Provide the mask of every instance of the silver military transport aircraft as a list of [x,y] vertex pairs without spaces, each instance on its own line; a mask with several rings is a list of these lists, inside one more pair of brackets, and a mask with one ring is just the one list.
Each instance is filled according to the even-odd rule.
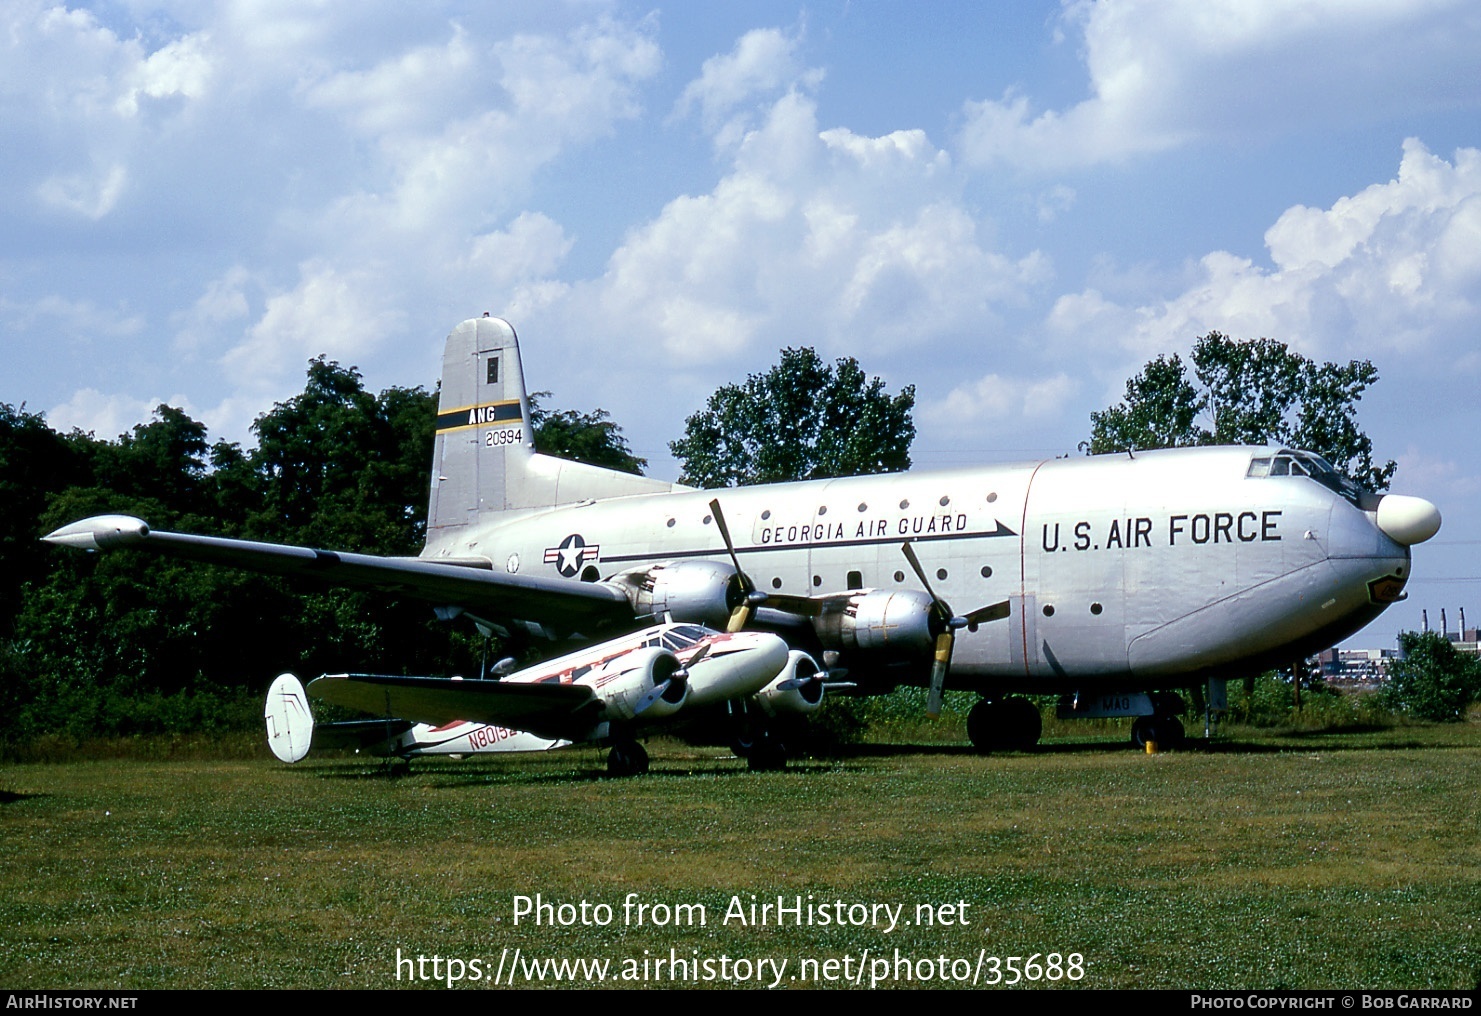
[[[937,472],[887,474],[706,491],[545,456],[533,451],[530,410],[514,329],[487,315],[458,325],[447,338],[431,477],[428,537],[420,557],[393,558],[155,531],[135,517],[102,516],[73,523],[45,537],[50,542],[99,551],[128,548],[267,572],[384,589],[430,601],[443,616],[468,615],[498,633],[560,645],[609,639],[662,621],[769,630],[820,661],[830,687],[871,694],[909,683],[930,687],[928,712],[938,711],[943,687],[974,690],[983,696],[969,714],[968,735],[979,749],[1031,747],[1040,737],[1039,713],[1023,694],[1060,694],[1062,716],[1137,716],[1133,739],[1175,744],[1182,739],[1180,690],[1299,661],[1360,629],[1401,597],[1410,573],[1410,547],[1438,532],[1440,513],[1425,499],[1359,490],[1313,453],[1278,447],[1210,447],[1059,459]],[[816,694],[749,712],[752,764],[768,768],[785,759],[785,730],[818,705]],[[502,724],[506,717],[469,715],[466,720]]]

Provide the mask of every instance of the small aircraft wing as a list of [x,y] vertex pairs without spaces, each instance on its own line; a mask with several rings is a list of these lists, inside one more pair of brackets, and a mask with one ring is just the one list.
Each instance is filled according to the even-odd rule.
[[308,684],[310,696],[369,713],[440,725],[459,720],[502,726],[532,732],[544,738],[574,740],[584,739],[603,703],[587,685],[552,682],[509,682],[447,678],[357,674],[324,675]]
[[488,558],[437,559],[384,557],[233,539],[154,531],[141,519],[120,515],[91,517],[58,529],[42,538],[48,542],[88,550],[134,549],[265,573],[313,579],[333,585],[356,585],[393,591],[442,604],[461,606],[473,612],[547,625],[559,631],[588,631],[633,620],[632,606],[622,591],[609,585],[515,574],[495,569]]

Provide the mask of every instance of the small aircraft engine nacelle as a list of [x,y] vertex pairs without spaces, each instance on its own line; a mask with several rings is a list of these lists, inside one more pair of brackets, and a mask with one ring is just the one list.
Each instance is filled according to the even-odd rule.
[[640,718],[645,721],[667,717],[682,709],[688,699],[689,685],[685,680],[670,680],[681,665],[674,653],[661,648],[651,647],[632,652],[612,661],[609,665],[615,674],[604,683],[599,677],[597,682],[605,702],[603,718],[608,720],[629,721]]
[[685,560],[661,563],[644,570],[626,573],[615,578],[627,594],[637,615],[700,624],[724,630],[732,612],[746,597],[734,566],[727,562],[704,560]]
[[825,673],[811,656],[799,650],[791,650],[787,664],[774,680],[753,697],[768,717],[787,713],[805,715],[816,711],[823,702]]
[[814,620],[814,626],[824,647],[833,650],[867,650],[895,657],[906,657],[932,653],[940,627],[931,597],[923,592],[915,590],[888,591],[875,589],[853,594],[840,602],[837,609],[828,609]]

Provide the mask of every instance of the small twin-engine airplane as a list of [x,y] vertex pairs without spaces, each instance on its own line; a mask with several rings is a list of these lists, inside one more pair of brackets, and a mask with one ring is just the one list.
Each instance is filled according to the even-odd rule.
[[[545,750],[575,742],[610,741],[609,770],[618,776],[646,772],[649,758],[631,732],[686,709],[747,700],[769,715],[780,709],[806,714],[822,703],[824,676],[809,655],[789,648],[778,635],[757,631],[720,633],[695,624],[667,623],[582,649],[497,680],[342,674],[322,676],[309,684],[308,693],[322,700],[386,717],[380,720],[352,721],[315,728],[302,685],[292,673],[278,676],[269,691],[265,714],[270,749],[284,762],[297,762],[314,746],[354,746],[391,756]],[[777,750],[757,745],[752,754],[760,767],[784,762]],[[498,724],[463,719],[499,717]]]
[[[84,549],[128,548],[322,581],[378,587],[431,601],[443,616],[467,615],[498,634],[565,645],[601,642],[591,653],[623,653],[633,629],[666,622],[773,633],[808,660],[790,681],[807,681],[750,714],[753,740],[815,705],[816,679],[863,694],[912,683],[929,687],[928,712],[937,712],[946,684],[982,695],[968,716],[968,736],[979,749],[1033,746],[1040,736],[1039,712],[1023,694],[1059,694],[1062,717],[1135,716],[1134,740],[1181,741],[1182,690],[1298,661],[1356,631],[1401,597],[1410,572],[1410,547],[1438,532],[1440,513],[1423,498],[1360,491],[1316,454],[1277,447],[1211,447],[1058,459],[1010,465],[786,483],[709,492],[536,454],[517,340],[508,322],[487,316],[459,324],[447,339],[435,440],[426,546],[417,558],[390,558],[151,530],[141,519],[108,515],[72,523],[45,539]],[[518,718],[501,704],[516,697],[471,690],[518,682],[325,676],[310,691],[406,721],[492,723],[552,739],[598,739],[614,744],[613,770],[629,771],[636,717],[563,672],[559,660],[530,671],[539,695],[568,694],[586,726]],[[960,614],[949,603],[981,605]]]

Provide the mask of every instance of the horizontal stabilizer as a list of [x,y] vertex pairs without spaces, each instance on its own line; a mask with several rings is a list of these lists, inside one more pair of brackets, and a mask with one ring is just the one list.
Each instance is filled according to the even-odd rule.
[[602,704],[589,686],[551,682],[516,683],[488,680],[384,675],[346,674],[322,676],[309,684],[309,692],[317,699],[378,715],[397,717],[438,726],[460,720],[501,726],[531,732],[550,739],[583,740]]
[[414,726],[412,722],[396,718],[346,721],[315,725],[312,744],[314,750],[341,749],[361,750],[388,744]]

